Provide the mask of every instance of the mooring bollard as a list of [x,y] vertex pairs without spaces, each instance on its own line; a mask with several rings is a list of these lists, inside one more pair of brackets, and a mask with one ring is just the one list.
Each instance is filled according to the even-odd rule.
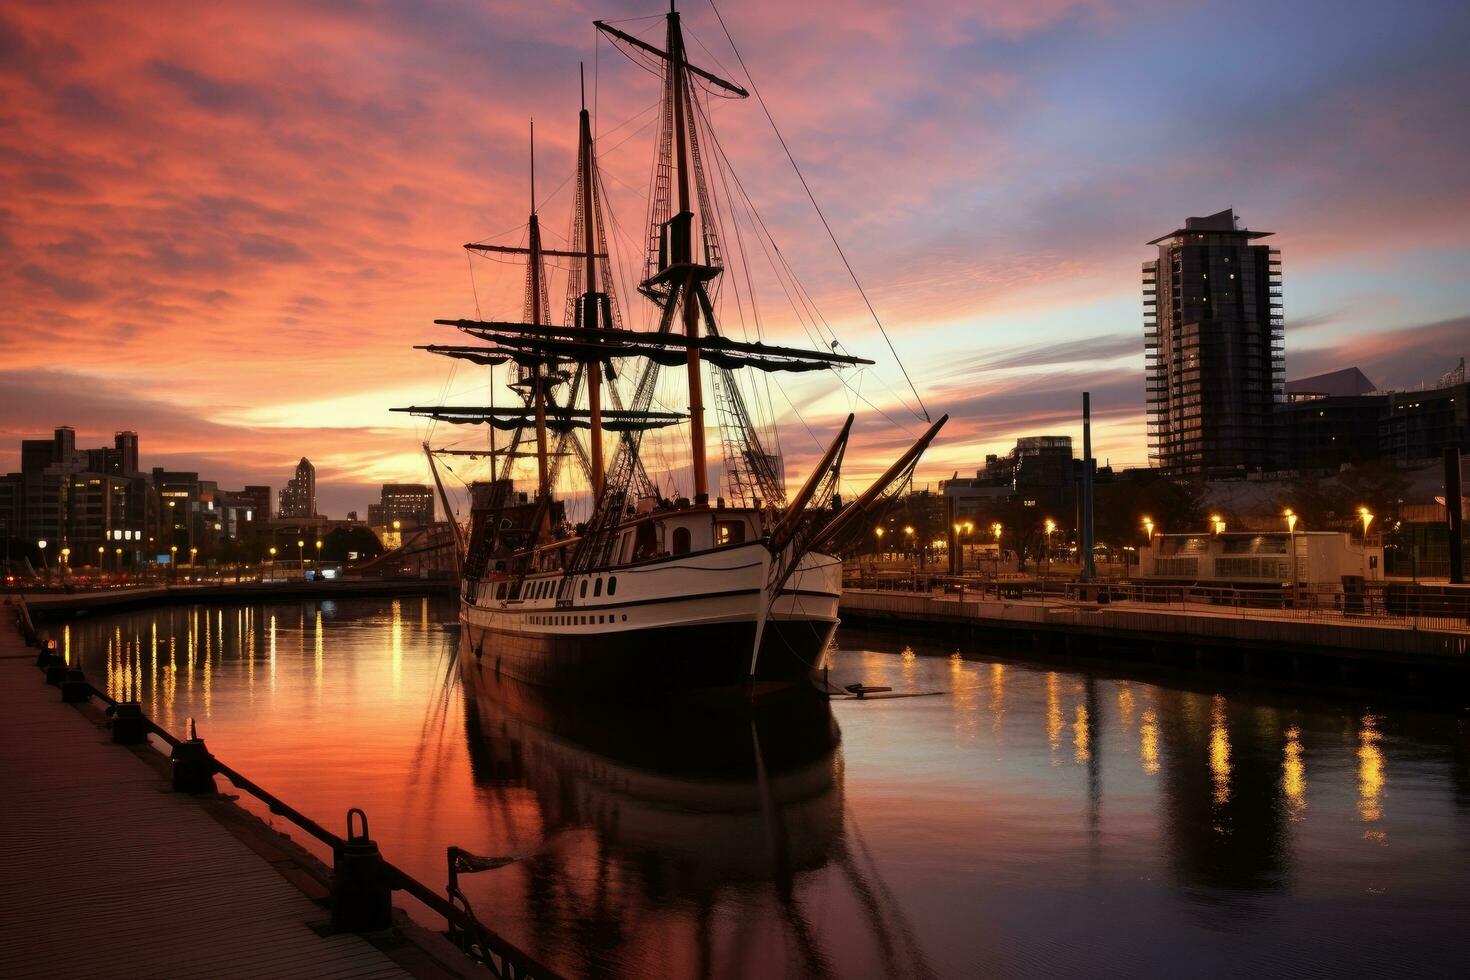
[[67,671],[60,686],[63,703],[85,703],[90,699],[91,689],[82,670],[73,667]]
[[212,793],[216,791],[214,779],[214,761],[203,740],[198,737],[193,717],[186,721],[186,739],[171,750],[170,761],[173,791],[193,794]]
[[[360,808],[351,808],[347,815],[347,841],[335,851],[331,898],[333,929],[345,932],[375,932],[390,929],[392,922],[391,887],[379,847],[369,836],[367,816]],[[361,818],[361,835],[353,834],[353,814]]]
[[112,740],[114,744],[125,745],[134,745],[143,743],[146,738],[145,718],[141,705],[136,702],[121,702],[110,710],[112,717]]
[[45,683],[52,686],[60,687],[65,680],[70,670],[70,669],[64,662],[56,661],[52,661],[45,669]]

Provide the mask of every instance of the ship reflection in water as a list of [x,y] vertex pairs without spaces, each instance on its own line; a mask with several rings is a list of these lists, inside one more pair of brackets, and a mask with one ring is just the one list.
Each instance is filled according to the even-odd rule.
[[867,702],[795,700],[744,710],[726,703],[630,704],[613,697],[564,703],[485,671],[459,644],[454,604],[415,599],[161,610],[77,620],[64,632],[62,650],[115,693],[139,696],[152,716],[177,730],[193,715],[214,752],[332,827],[348,806],[364,806],[387,856],[428,883],[443,884],[446,845],[519,860],[461,880],[477,912],[500,931],[570,975],[635,977],[904,976],[1334,972],[1450,975],[1469,952],[1470,731],[1462,714],[1135,678],[1015,662],[976,646],[957,651],[845,632],[831,679],[946,692],[942,696]]

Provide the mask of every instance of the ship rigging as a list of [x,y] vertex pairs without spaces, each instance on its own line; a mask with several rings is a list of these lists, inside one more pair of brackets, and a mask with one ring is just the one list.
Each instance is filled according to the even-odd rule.
[[[472,486],[471,529],[462,547],[462,620],[474,641],[475,667],[550,686],[620,685],[648,689],[783,685],[799,682],[820,666],[836,626],[842,554],[903,487],[947,418],[939,418],[865,491],[844,506],[837,488],[854,418],[850,414],[798,491],[788,495],[775,427],[757,425],[740,381],[753,370],[759,374],[833,372],[874,364],[831,343],[807,349],[727,336],[719,326],[721,284],[727,272],[721,213],[728,212],[743,256],[725,156],[709,122],[708,97],[746,98],[747,89],[689,61],[680,14],[670,7],[662,47],[599,20],[598,34],[662,78],[647,239],[636,293],[649,305],[653,330],[624,325],[608,236],[608,207],[584,85],[578,131],[575,193],[567,248],[544,246],[532,166],[530,211],[524,245],[471,243],[468,252],[525,260],[525,287],[521,320],[438,319],[476,342],[421,345],[419,349],[491,370],[507,364],[515,371],[513,404],[480,406],[417,405],[394,410],[453,424],[484,424],[490,432],[490,481]],[[686,434],[692,498],[662,492],[646,462],[644,433],[673,427]],[[561,459],[574,455],[587,480],[590,513],[574,526],[555,491]],[[711,500],[706,430],[706,374],[722,447],[722,494]],[[568,287],[563,323],[552,322],[546,260],[565,261]],[[663,369],[684,367],[681,412],[657,397]],[[536,462],[535,497],[514,491],[512,469],[523,458]],[[705,162],[710,145],[721,182],[716,188]],[[510,433],[507,446],[496,445],[496,431]]]

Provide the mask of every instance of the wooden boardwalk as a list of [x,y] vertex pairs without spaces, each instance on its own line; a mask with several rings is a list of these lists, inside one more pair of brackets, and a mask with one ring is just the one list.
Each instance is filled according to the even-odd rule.
[[7,622],[0,624],[0,977],[257,977],[368,978],[409,976],[381,951],[356,935],[319,935],[312,927],[330,916],[190,798],[171,793],[158,773],[127,750],[110,744],[108,734],[61,700],[57,689],[45,685],[30,650]]

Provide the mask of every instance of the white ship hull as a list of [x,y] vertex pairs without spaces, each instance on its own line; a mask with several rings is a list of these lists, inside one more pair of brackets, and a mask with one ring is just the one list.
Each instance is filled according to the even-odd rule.
[[503,579],[480,581],[462,602],[461,619],[468,632],[470,648],[481,667],[530,683],[560,687],[627,687],[641,692],[799,683],[821,668],[837,621],[841,582],[841,559],[809,553],[775,596],[770,596],[771,557],[763,540],[566,576],[558,572],[528,575],[518,592]]

